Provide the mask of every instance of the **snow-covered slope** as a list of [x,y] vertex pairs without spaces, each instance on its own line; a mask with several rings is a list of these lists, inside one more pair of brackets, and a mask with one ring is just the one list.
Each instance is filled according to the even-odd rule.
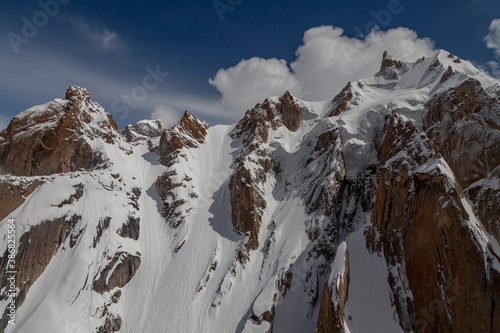
[[[499,190],[498,186],[499,144],[499,82],[443,50],[434,56],[411,63],[401,63],[384,54],[380,72],[370,78],[349,83],[335,98],[324,102],[303,102],[287,93],[280,97],[271,97],[248,112],[238,124],[210,126],[186,112],[179,125],[164,131],[159,121],[142,121],[119,133],[111,117],[89,99],[86,90],[71,86],[65,100],[57,100],[22,112],[1,135],[0,217],[0,269],[0,309],[5,310],[0,327],[8,332],[376,332],[464,331],[471,326],[465,313],[483,330],[500,329],[499,310],[493,304],[500,301]],[[6,281],[8,220],[14,218],[17,226],[16,325],[7,325],[8,286]],[[454,157],[462,142],[473,142],[478,152],[462,155],[466,163],[456,163]],[[28,166],[17,154],[29,144],[37,147]],[[450,126],[470,129],[443,139]],[[81,144],[61,149],[77,139]],[[469,181],[467,169],[478,175]],[[464,288],[474,291],[469,298]],[[53,132],[59,139],[50,141]],[[67,161],[58,165],[53,159]]]

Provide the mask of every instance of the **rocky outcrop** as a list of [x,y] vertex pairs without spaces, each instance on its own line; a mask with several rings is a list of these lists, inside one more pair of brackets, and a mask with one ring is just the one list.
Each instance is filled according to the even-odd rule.
[[390,81],[397,80],[399,79],[398,71],[402,71],[403,73],[408,71],[410,69],[406,63],[392,59],[392,57],[385,51],[383,54],[382,61],[379,73],[375,75]]
[[316,329],[316,333],[342,333],[346,332],[344,320],[345,314],[345,305],[348,297],[350,268],[349,267],[349,257],[346,243],[342,243],[339,247],[328,278],[324,288],[321,300]]
[[328,115],[329,117],[336,116],[340,115],[348,106],[354,95],[353,96],[352,86],[350,82],[343,88],[343,89],[333,100],[330,104],[332,105],[331,110]]
[[0,179],[0,221],[2,220],[14,211],[25,202],[26,198],[37,189],[40,185],[44,183],[44,179],[17,179],[13,177],[4,177]]
[[345,177],[345,166],[342,154],[342,144],[339,129],[335,128],[319,135],[316,146],[311,157],[307,161],[303,172],[304,182],[313,184],[308,189],[304,196],[305,202],[311,213],[320,209],[322,213],[328,216],[337,215],[335,209],[339,199],[338,199]]
[[453,171],[462,187],[466,188],[473,183],[488,176],[500,163],[500,108],[498,100],[487,94],[476,79],[469,79],[457,87],[434,97],[425,106],[427,110],[424,120],[424,129],[426,133],[438,146],[440,151]]
[[280,99],[280,103],[277,108],[278,114],[280,114],[283,120],[282,121],[286,128],[293,132],[294,132],[300,127],[301,123],[301,110],[297,100],[287,91]]
[[130,143],[135,144],[140,144],[146,142],[151,152],[157,151],[160,138],[164,130],[163,125],[161,120],[144,120],[138,122],[135,124],[126,126],[122,133],[127,139]]
[[464,188],[469,200],[474,204],[474,211],[488,231],[500,241],[500,226],[498,220],[500,213],[500,188],[497,184],[500,174],[500,107],[497,99],[486,92],[478,81],[474,79],[468,79],[459,86],[432,98],[425,106],[427,110],[424,119],[424,129],[429,137],[436,143],[460,184]]
[[46,104],[31,108],[17,115],[0,135],[4,139],[0,141],[0,174],[9,174],[23,176],[46,175],[92,169],[103,166],[106,158],[102,153],[93,150],[84,137],[92,140],[100,138],[109,143],[113,143],[119,134],[117,126],[111,115],[105,113],[101,106],[91,101],[87,89],[71,86],[66,93],[66,100],[55,100]]
[[96,333],[111,333],[118,332],[121,328],[122,324],[122,320],[120,316],[112,317],[107,316],[105,321],[103,325],[99,327]]
[[308,236],[312,244],[313,256],[317,258],[323,256],[328,262],[333,259],[337,246],[349,232],[347,225],[343,223],[341,204],[344,196],[345,186],[345,165],[342,153],[343,147],[339,129],[335,128],[326,131],[319,135],[314,149],[305,164],[300,175],[300,184],[305,184],[299,187],[299,192],[304,202],[310,217],[306,222]]
[[229,186],[231,197],[230,199],[232,208],[231,215],[233,227],[236,233],[241,234],[248,234],[249,238],[246,244],[247,251],[252,250],[256,250],[259,246],[258,235],[263,212],[266,207],[266,202],[263,196],[262,190],[257,186],[265,181],[265,172],[270,170],[261,169],[259,173],[255,174],[250,170],[246,169],[244,165],[244,161],[241,161],[236,171],[231,178]]
[[[385,256],[390,271],[389,282],[394,294],[394,302],[404,331],[433,332],[465,332],[474,331],[491,332],[499,330],[499,309],[495,306],[500,300],[500,274],[491,267],[498,259],[491,250],[484,232],[464,206],[464,195],[459,185],[449,178],[448,167],[429,139],[409,122],[403,120],[395,112],[387,118],[383,139],[378,146],[380,162],[380,177],[373,212],[371,216],[372,228],[367,237],[369,248]],[[409,286],[412,296],[404,289],[405,285]]]
[[130,238],[138,241],[140,229],[140,218],[132,217],[134,216],[129,216],[127,222],[122,225],[122,226],[118,231],[118,233],[121,237]]
[[175,170],[165,172],[165,173],[158,178],[156,182],[156,186],[159,194],[163,202],[161,210],[161,214],[172,227],[177,228],[184,220],[181,214],[180,207],[185,204],[185,200],[179,197],[178,193],[176,192],[176,188],[183,186],[182,182],[176,182],[176,178],[177,174]]
[[180,152],[183,147],[194,148],[205,142],[205,138],[209,127],[209,123],[202,122],[197,118],[186,111],[183,116],[180,122],[180,125],[176,125],[170,129],[164,130],[161,136],[160,142],[158,150],[162,164],[169,166],[173,165]]
[[100,219],[100,220],[96,228],[96,235],[93,239],[93,248],[97,248],[96,247],[100,240],[102,236],[104,231],[108,229],[110,225],[111,217],[107,217]]
[[498,218],[500,215],[500,167],[496,168],[489,177],[470,186],[466,189],[466,193],[474,204],[474,210],[477,216],[487,231],[491,234],[500,242],[500,219]]
[[255,108],[247,111],[244,117],[237,125],[231,136],[235,138],[242,138],[243,148],[235,160],[234,165],[235,170],[229,181],[232,225],[236,234],[245,234],[249,236],[245,245],[246,251],[255,250],[259,247],[258,237],[262,216],[267,204],[264,198],[264,191],[263,186],[268,179],[271,169],[272,160],[271,151],[268,145],[270,130],[275,130],[284,125],[289,131],[298,131],[302,120],[301,109],[297,100],[287,91],[277,102],[267,99],[261,104],[257,104]]
[[[197,148],[204,143],[209,128],[209,124],[200,120],[186,111],[179,124],[170,129],[164,130],[161,136],[158,151],[160,157],[161,163],[171,168],[159,177],[156,182],[156,187],[163,202],[161,210],[161,214],[172,227],[178,228],[184,219],[181,212],[181,207],[185,204],[185,200],[178,195],[177,188],[184,186],[192,179],[186,175],[180,179],[174,166],[179,157],[183,158],[187,158],[183,149],[192,149]],[[198,195],[193,192],[188,195],[193,199]]]
[[[71,216],[64,216],[60,218],[48,221],[44,221],[33,227],[22,235],[19,240],[18,249],[15,259],[16,266],[15,281],[16,286],[19,290],[15,298],[16,309],[22,305],[30,288],[40,276],[58,250],[73,233],[75,226],[80,220],[80,216],[75,215]],[[7,270],[8,254],[7,250],[0,259],[0,285],[7,286]],[[7,308],[0,321],[0,328],[5,328],[7,324]],[[9,298],[5,289],[4,293],[0,295],[0,302]]]
[[451,66],[448,66],[448,67],[445,73],[444,72],[441,78],[440,83],[442,83],[446,81],[455,74]]
[[117,287],[122,288],[133,278],[139,267],[141,262],[140,256],[122,252],[117,252],[108,264],[100,271],[99,277],[95,276],[93,283],[93,290],[101,294],[108,292]]
[[150,140],[155,138],[159,138],[163,132],[163,125],[161,120],[143,120],[131,125],[127,125],[123,131],[123,135],[131,142],[137,142]]
[[263,212],[266,207],[262,186],[267,181],[267,175],[271,167],[271,158],[268,143],[270,128],[276,129],[283,124],[279,117],[274,103],[266,99],[261,105],[257,105],[254,109],[247,111],[244,118],[237,124],[233,137],[243,137],[244,147],[235,161],[235,171],[231,177],[229,183],[232,223],[234,231],[238,234],[247,234],[249,237],[245,247],[247,251],[254,250],[259,247],[258,236]]

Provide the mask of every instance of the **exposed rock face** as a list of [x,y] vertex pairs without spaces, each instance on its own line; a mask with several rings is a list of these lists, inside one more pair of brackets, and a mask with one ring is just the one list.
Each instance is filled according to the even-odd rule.
[[[380,162],[380,178],[372,217],[373,229],[366,238],[374,251],[384,254],[390,271],[389,281],[394,292],[395,302],[402,328],[406,331],[430,332],[441,331],[476,331],[493,332],[499,329],[497,304],[500,296],[500,285],[499,274],[491,268],[491,264],[485,265],[483,254],[487,253],[489,264],[498,259],[491,251],[480,226],[470,228],[465,226],[470,217],[463,203],[464,195],[460,187],[446,176],[446,164],[435,150],[430,140],[410,123],[403,121],[396,113],[388,117],[383,143],[379,146]],[[414,298],[408,297],[408,291],[399,288],[408,284]],[[428,165],[437,165],[432,172]]]
[[346,332],[344,320],[345,314],[345,305],[348,297],[349,281],[349,275],[350,271],[349,266],[349,258],[346,244],[344,242],[339,248],[329,277],[325,285],[321,302],[318,319],[316,332],[321,333],[341,333]]
[[115,318],[106,317],[105,323],[97,330],[97,333],[111,333],[118,332],[120,329],[122,324],[122,320],[120,316],[118,316]]
[[266,202],[263,197],[261,190],[257,187],[255,183],[265,181],[265,170],[261,169],[255,180],[252,172],[244,167],[244,162],[240,162],[237,170],[231,178],[230,184],[232,213],[231,214],[233,227],[236,233],[241,234],[249,233],[249,239],[246,245],[248,251],[257,249],[259,245],[258,238],[258,234],[263,211],[266,207]]
[[98,224],[96,230],[96,235],[93,239],[93,246],[95,249],[100,240],[102,236],[104,231],[108,229],[110,225],[111,217],[106,217],[102,219],[101,219]]
[[108,143],[112,143],[119,134],[117,126],[111,115],[105,113],[101,106],[92,102],[86,89],[71,85],[66,94],[66,100],[55,100],[49,103],[26,110],[15,117],[4,132],[0,134],[3,140],[0,144],[0,174],[9,174],[23,176],[46,175],[76,171],[82,169],[87,170],[102,166],[105,160],[105,156],[98,152],[93,150],[83,136],[93,139],[101,138]]
[[136,218],[132,216],[129,216],[127,221],[118,232],[119,235],[126,238],[130,238],[138,241],[140,229],[140,218]]
[[383,57],[381,66],[380,71],[377,75],[382,77],[387,80],[398,80],[399,78],[398,71],[406,72],[409,70],[408,65],[400,61],[393,60],[391,56],[385,50]]
[[446,71],[442,76],[440,82],[441,83],[445,82],[447,80],[452,76],[454,75],[454,72],[451,66],[448,66],[447,70]]
[[132,142],[150,140],[155,138],[159,138],[162,134],[163,130],[163,125],[161,120],[145,120],[136,123],[136,124],[126,126],[124,130],[123,129],[123,134],[128,140]]
[[500,199],[500,189],[498,185],[499,173],[500,158],[500,107],[497,99],[488,95],[477,80],[469,79],[458,87],[436,96],[426,104],[427,111],[424,121],[424,129],[429,137],[433,139],[457,178],[457,180],[468,195],[469,200],[473,202],[476,214],[490,233],[500,240],[499,223],[500,207],[498,203]]
[[301,123],[301,110],[299,105],[295,98],[287,91],[280,99],[281,104],[278,105],[278,113],[282,115],[283,123],[290,131],[294,132],[300,127]]
[[335,116],[337,116],[345,110],[348,106],[353,97],[352,87],[350,81],[343,89],[333,100],[331,104],[333,104],[332,110],[330,112],[328,116],[330,117]]
[[342,153],[343,147],[339,129],[335,128],[319,134],[316,144],[301,173],[300,183],[309,185],[299,190],[310,215],[310,219],[306,222],[308,235],[312,245],[313,254],[317,258],[322,256],[329,261],[333,259],[337,247],[344,237],[352,231],[344,221],[342,214],[342,202],[348,191],[345,175],[345,165]]
[[322,213],[328,216],[337,216],[335,209],[339,200],[338,196],[341,190],[345,177],[345,166],[342,154],[342,144],[338,128],[319,134],[316,146],[312,155],[308,160],[304,170],[304,174],[305,182],[311,182],[312,184],[305,196],[305,201],[311,212],[320,209]]
[[184,220],[182,215],[180,209],[185,202],[185,200],[179,197],[175,189],[182,186],[182,182],[176,183],[175,176],[178,174],[174,171],[168,171],[158,178],[156,182],[156,186],[159,194],[162,199],[163,203],[161,211],[162,215],[166,220],[172,227],[177,228]]
[[271,160],[270,151],[267,145],[269,136],[269,128],[276,129],[283,124],[273,103],[266,99],[261,105],[257,105],[254,109],[247,111],[244,118],[237,124],[236,130],[232,135],[236,137],[243,136],[244,147],[235,161],[236,169],[230,180],[229,187],[231,195],[230,199],[232,210],[231,215],[233,227],[236,233],[250,235],[245,247],[247,251],[257,249],[259,245],[258,236],[262,215],[266,205],[263,195],[262,185],[266,182],[267,174],[271,167]]
[[105,268],[100,272],[100,276],[94,278],[93,286],[93,290],[101,294],[112,290],[117,287],[122,288],[132,279],[140,266],[141,260],[139,256],[132,255],[128,253],[121,252],[117,252],[113,258]]
[[[15,299],[16,309],[23,303],[30,288],[41,275],[53,257],[60,247],[72,233],[76,224],[80,220],[80,216],[74,215],[70,217],[65,216],[51,221],[45,221],[31,228],[31,230],[23,234],[19,240],[18,250],[15,260],[17,270],[15,282],[19,291]],[[8,257],[7,251],[0,259],[0,285],[7,286],[6,276]],[[5,328],[8,322],[6,309],[0,321],[0,328]],[[8,299],[5,289],[4,294],[0,294],[0,300]]]
[[179,125],[177,125],[170,129],[164,130],[161,136],[159,147],[159,152],[162,164],[169,166],[172,166],[180,151],[184,147],[195,148],[205,142],[205,138],[209,127],[209,123],[202,122],[188,112],[187,110],[183,116]]
[[487,178],[467,188],[466,193],[472,202],[475,203],[474,208],[476,215],[482,223],[486,230],[494,236],[500,242],[500,220],[498,217],[500,213],[500,168],[498,168]]
[[301,124],[302,118],[300,106],[296,99],[287,91],[277,103],[267,99],[261,104],[257,104],[255,108],[247,111],[243,119],[237,124],[235,131],[231,134],[233,138],[243,138],[243,148],[235,161],[235,171],[231,177],[229,187],[231,195],[230,199],[232,210],[231,214],[233,228],[237,234],[247,234],[249,237],[245,247],[247,251],[254,250],[259,247],[258,236],[263,213],[266,207],[266,202],[263,195],[264,191],[263,186],[268,179],[271,169],[272,160],[271,153],[268,143],[270,129],[275,130],[284,125],[290,131],[297,131]]
[[[32,177],[4,175],[0,177],[0,213],[6,216],[21,205],[16,218],[20,224],[17,283],[20,292],[16,299],[22,324],[56,313],[96,332],[116,332],[136,324],[146,331],[197,331],[200,322],[207,331],[246,331],[357,332],[363,319],[383,323],[403,332],[500,332],[500,267],[497,244],[483,229],[500,238],[499,82],[474,73],[471,66],[446,52],[407,65],[384,54],[380,72],[374,77],[348,84],[329,104],[300,102],[288,92],[279,98],[270,98],[248,111],[230,134],[225,126],[212,127],[186,112],[179,125],[163,131],[159,122],[147,121],[126,127],[122,137],[105,113],[93,105],[84,89],[69,89],[66,100],[58,100],[20,114],[0,137],[0,166],[19,164],[14,148],[23,140],[36,146],[37,139],[65,158],[86,159],[72,144],[82,142],[100,162],[86,164],[87,172]],[[44,155],[32,155],[28,175],[74,170],[58,168],[58,155]],[[378,294],[358,298],[360,283],[376,281]],[[50,146],[44,135],[53,130],[65,136],[63,144]],[[380,298],[380,316],[370,318],[362,303],[369,299],[376,307]],[[136,313],[135,295],[144,295],[144,313]],[[6,254],[0,260],[0,282],[5,285]],[[158,153],[163,166],[151,161],[151,154],[140,156],[149,149]],[[167,296],[177,301],[173,306],[157,309]],[[31,216],[41,207],[49,222]],[[52,284],[60,302],[53,312]],[[141,154],[127,155],[121,145]],[[49,295],[43,299],[35,294],[41,290]],[[8,230],[7,223],[0,223],[0,231]],[[158,198],[151,187],[155,179]],[[5,305],[5,288],[0,300]],[[0,327],[6,326],[5,312]],[[149,286],[163,286],[152,291]]]
[[434,140],[462,186],[466,188],[473,183],[488,176],[500,163],[500,148],[497,144],[500,140],[500,108],[496,99],[491,97],[486,93],[477,80],[469,79],[457,87],[435,97],[426,104],[427,112],[425,118],[425,130],[428,136]]
[[39,186],[45,181],[41,180],[30,180],[26,179],[18,180],[14,178],[5,178],[0,180],[0,221],[6,217],[21,205],[24,203],[26,198]]
[[66,205],[71,205],[77,201],[82,197],[84,192],[84,187],[82,183],[73,186],[74,190],[75,188],[75,193],[71,195],[70,196],[69,198],[64,200],[56,206],[60,208],[61,208]]
[[[193,180],[186,175],[182,178],[179,177],[174,166],[179,157],[187,158],[183,149],[195,149],[205,142],[206,135],[209,128],[209,124],[200,120],[186,111],[179,124],[170,129],[164,130],[161,136],[158,151],[162,163],[170,168],[170,169],[159,177],[156,182],[156,187],[163,202],[161,211],[162,215],[172,227],[177,228],[183,222],[184,218],[181,213],[181,209],[185,202],[184,198],[180,198],[176,190],[178,188],[186,185],[186,183]],[[197,197],[197,193],[193,192],[188,195],[192,198]]]

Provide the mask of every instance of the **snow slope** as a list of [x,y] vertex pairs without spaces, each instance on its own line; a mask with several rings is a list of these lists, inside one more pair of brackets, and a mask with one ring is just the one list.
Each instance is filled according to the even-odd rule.
[[[379,75],[351,83],[353,96],[347,107],[340,115],[329,117],[332,102],[299,102],[302,112],[302,122],[298,131],[292,132],[283,126],[270,131],[267,147],[273,159],[281,168],[279,173],[271,173],[263,185],[265,207],[259,234],[259,250],[251,251],[249,262],[240,262],[239,256],[245,237],[234,232],[231,220],[229,182],[235,168],[234,161],[243,148],[241,139],[231,137],[236,125],[209,127],[204,143],[196,148],[183,147],[181,156],[169,167],[162,165],[156,152],[151,152],[147,141],[139,141],[131,145],[121,136],[114,145],[97,138],[87,140],[95,150],[104,152],[108,159],[108,168],[47,176],[45,183],[35,190],[20,207],[0,223],[0,235],[6,235],[8,218],[16,218],[17,234],[21,235],[43,221],[76,214],[82,217],[71,232],[82,232],[75,247],[69,246],[70,238],[59,248],[41,276],[33,284],[17,313],[17,326],[7,326],[6,332],[96,332],[108,315],[121,317],[121,332],[266,332],[272,327],[274,332],[315,332],[321,297],[332,259],[318,250],[311,239],[314,227],[324,231],[330,220],[325,214],[311,211],[303,198],[311,186],[307,168],[319,136],[329,130],[339,129],[347,179],[355,179],[378,160],[375,142],[388,114],[397,109],[402,116],[421,128],[425,103],[434,95],[457,86],[470,77],[477,78],[488,92],[498,91],[498,81],[491,79],[464,61],[458,62],[443,50],[432,57],[412,63],[397,71],[398,80],[389,80]],[[340,234],[332,249],[345,240],[349,254],[350,268],[349,297],[346,304],[346,332],[401,332],[395,308],[391,303],[391,289],[387,282],[388,268],[384,259],[367,251],[364,233],[370,215],[358,214],[351,233]],[[114,254],[121,252],[140,256],[140,266],[133,278],[123,287],[99,294],[93,290],[91,281],[111,260]],[[176,170],[176,179],[184,183],[176,190],[185,202],[182,208],[184,220],[178,228],[172,228],[161,214],[163,203],[157,191],[156,182],[160,175]],[[116,233],[130,216],[140,220],[140,234],[137,240],[120,236]],[[464,202],[476,233],[480,234],[485,248],[489,242],[498,251],[498,243],[483,230],[468,203]],[[79,183],[84,187],[83,197],[69,204],[58,206],[71,196]],[[94,247],[100,221],[111,216],[110,224]],[[455,73],[448,81],[440,82],[449,65]],[[275,313],[272,324],[261,318],[267,311]],[[120,289],[122,294],[117,302],[111,302],[113,294]],[[0,253],[5,253],[7,242],[1,241]],[[330,176],[325,184],[334,185],[335,180]],[[0,302],[2,310],[7,304],[5,300]]]

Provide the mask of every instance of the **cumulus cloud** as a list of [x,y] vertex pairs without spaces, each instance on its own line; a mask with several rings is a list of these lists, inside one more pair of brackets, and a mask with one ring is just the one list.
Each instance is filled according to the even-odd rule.
[[488,35],[484,37],[484,41],[485,41],[488,48],[494,50],[495,54],[496,57],[500,58],[500,19],[496,19],[492,21],[490,26]]
[[222,94],[222,101],[234,111],[242,112],[271,95],[281,95],[287,90],[301,99],[312,101],[325,100],[331,98],[343,88],[347,82],[374,75],[379,69],[383,52],[387,50],[393,58],[404,61],[414,61],[423,56],[430,56],[435,52],[434,44],[429,38],[419,38],[415,31],[405,28],[400,28],[384,31],[374,30],[363,39],[351,38],[343,35],[343,29],[331,26],[323,26],[310,29],[304,33],[303,44],[296,50],[296,59],[288,66],[285,60],[255,58],[243,60],[235,66],[227,69],[220,69],[214,78],[208,81]]
[[214,79],[208,81],[219,90],[224,96],[223,100],[229,109],[234,109],[238,111],[243,107],[250,107],[259,101],[259,97],[281,94],[284,92],[283,88],[291,90],[292,94],[299,91],[299,87],[295,75],[292,74],[285,60],[279,60],[275,58],[269,59],[264,59],[256,57],[247,60],[243,60],[235,66],[227,69],[220,69]]
[[163,124],[164,128],[168,128],[171,127],[179,122],[180,116],[181,116],[179,112],[172,108],[164,105],[158,105],[154,110],[150,117],[152,120],[161,119]]
[[79,17],[77,18],[69,16],[63,17],[72,24],[75,29],[77,33],[83,36],[98,46],[105,51],[112,51],[121,48],[122,44],[119,38],[117,33],[109,30],[105,28],[101,30],[90,25],[83,19]]
[[489,61],[487,64],[490,70],[490,73],[495,77],[500,78],[500,63],[495,61]]

